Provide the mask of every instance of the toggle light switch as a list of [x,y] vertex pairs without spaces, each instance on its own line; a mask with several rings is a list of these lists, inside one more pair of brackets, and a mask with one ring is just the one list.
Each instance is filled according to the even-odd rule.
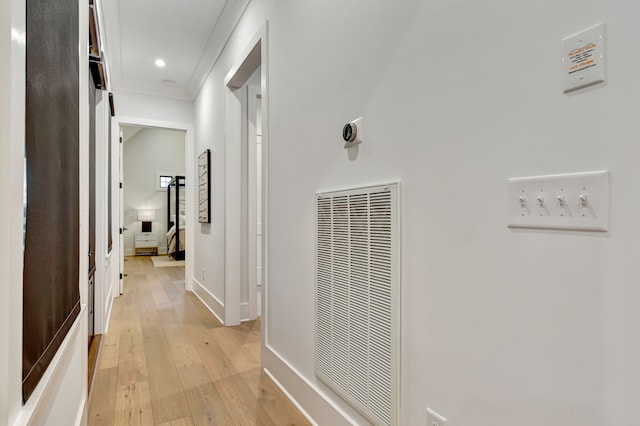
[[[508,227],[515,228],[560,229],[570,230],[607,231],[609,227],[610,203],[610,174],[606,171],[529,177],[513,178],[508,180]],[[535,209],[530,208],[535,202]]]
[[521,208],[525,208],[526,206],[526,197],[522,196],[519,197],[520,206]]
[[427,408],[427,426],[447,426],[447,419],[442,416],[436,412],[429,408]]
[[579,197],[580,202],[580,206],[583,208],[586,208],[588,205],[588,201],[587,203],[588,197],[589,196],[582,194]]

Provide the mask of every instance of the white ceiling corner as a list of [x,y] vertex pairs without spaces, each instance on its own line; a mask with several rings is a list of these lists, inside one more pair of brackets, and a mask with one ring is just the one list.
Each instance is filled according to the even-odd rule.
[[[244,0],[102,0],[99,4],[102,27],[103,46],[106,53],[111,89],[193,101],[250,1]],[[168,64],[163,68],[157,68],[154,63],[156,58],[162,58]]]

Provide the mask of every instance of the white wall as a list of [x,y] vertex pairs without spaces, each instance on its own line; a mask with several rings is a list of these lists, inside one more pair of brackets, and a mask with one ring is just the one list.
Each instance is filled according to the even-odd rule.
[[114,96],[115,112],[118,117],[131,117],[176,123],[193,124],[193,102],[164,98],[141,94],[119,91],[114,91]]
[[[621,0],[568,0],[564,2],[443,0],[383,2],[329,0],[320,2],[253,0],[196,100],[196,150],[213,149],[213,224],[196,239],[195,271],[207,264],[206,288],[223,297],[224,139],[224,77],[265,18],[269,19],[270,76],[269,111],[269,268],[267,325],[269,337],[265,364],[318,421],[327,418],[309,403],[316,388],[359,423],[364,421],[315,379],[313,372],[314,192],[401,179],[403,185],[402,425],[424,424],[426,406],[436,409],[457,425],[535,425],[628,426],[640,424],[636,385],[640,378],[640,343],[636,337],[640,321],[637,253],[640,236],[634,187],[640,176],[638,143],[634,143],[640,57],[633,54],[640,5]],[[507,177],[610,169],[613,183],[611,232],[604,234],[509,230],[506,225],[506,183]],[[608,83],[571,96],[562,94],[561,38],[599,22],[607,23]],[[340,135],[343,122],[364,115],[367,139],[354,157],[343,149]],[[348,20],[361,16],[356,26]]]
[[[225,276],[225,258],[224,254],[225,234],[225,112],[226,100],[223,79],[231,64],[225,49],[216,67],[212,71],[194,102],[194,118],[195,152],[200,153],[207,149],[211,150],[210,176],[211,182],[210,194],[211,202],[211,224],[201,224],[196,222],[194,232],[194,250],[193,254],[194,268],[193,279],[195,284],[194,291],[202,297],[210,296],[208,303],[216,312],[220,316],[224,316],[221,307],[225,298],[224,288]],[[200,292],[198,286],[205,290]]]
[[167,190],[157,191],[157,172],[185,176],[185,132],[165,129],[151,128],[146,128],[141,130],[130,139],[124,141],[124,226],[129,230],[124,233],[124,241],[125,255],[131,255],[135,254],[134,241],[135,234],[141,232],[141,223],[137,217],[138,209],[153,209],[156,213],[156,218],[152,224],[152,232],[158,236],[159,252],[165,254],[167,250]]

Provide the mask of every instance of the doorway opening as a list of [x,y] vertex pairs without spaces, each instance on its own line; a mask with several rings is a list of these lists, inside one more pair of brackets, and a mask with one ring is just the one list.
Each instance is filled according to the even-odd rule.
[[[124,256],[124,277],[128,275],[127,259],[133,256],[150,256],[155,265],[169,265],[173,262],[176,267],[184,266],[184,235],[186,219],[185,175],[186,171],[185,150],[185,131],[170,129],[128,125],[122,125],[122,212],[123,244],[121,251]],[[175,240],[182,236],[182,241],[176,250]]]
[[[142,260],[144,256],[149,256],[163,268],[171,251],[171,222],[181,229],[181,242],[179,247],[184,255],[181,265],[169,265],[184,267],[184,273],[180,274],[185,290],[190,290],[189,279],[191,268],[191,250],[192,244],[190,218],[194,213],[193,202],[193,185],[189,184],[194,173],[194,167],[188,159],[193,157],[193,130],[191,125],[117,116],[113,123],[112,140],[118,160],[114,162],[115,188],[119,188],[119,195],[114,197],[114,213],[119,219],[120,234],[114,247],[118,256],[120,273],[119,294],[124,294],[124,278],[128,272],[125,267],[125,256],[134,256],[138,260]],[[180,196],[182,203],[178,206],[171,206],[168,201],[171,190],[171,180],[177,176],[181,177]]]

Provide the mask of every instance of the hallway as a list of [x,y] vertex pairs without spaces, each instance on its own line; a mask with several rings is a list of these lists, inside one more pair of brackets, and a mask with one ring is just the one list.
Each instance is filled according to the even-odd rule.
[[104,339],[94,386],[90,396],[89,425],[277,425],[305,425],[309,424],[292,404],[260,368],[260,321],[248,322],[236,327],[224,327],[206,309],[193,294],[184,292],[184,267],[154,268],[149,257],[129,257],[126,264],[125,294],[114,300],[109,330]]

